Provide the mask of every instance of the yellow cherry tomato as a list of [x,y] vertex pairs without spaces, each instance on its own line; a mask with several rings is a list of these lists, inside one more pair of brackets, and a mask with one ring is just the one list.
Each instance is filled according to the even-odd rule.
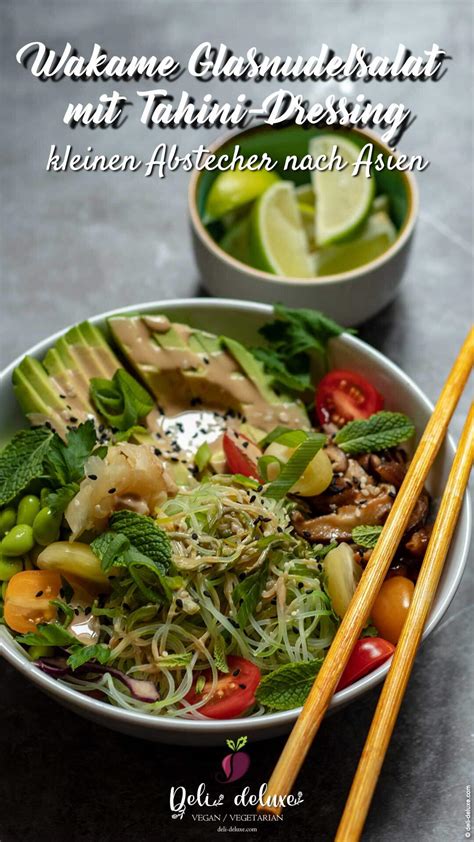
[[16,632],[25,633],[36,630],[37,624],[46,623],[56,618],[56,608],[50,605],[50,601],[58,597],[61,586],[61,578],[58,572],[43,570],[26,570],[17,573],[9,580],[5,594],[4,611],[4,619],[8,626]]
[[[302,475],[292,487],[290,492],[304,496],[315,496],[321,494],[330,484],[333,478],[333,474],[331,462],[326,452],[321,449],[315,456],[309,464]],[[273,442],[265,449],[265,455],[274,456],[283,463],[287,463],[295,451],[295,448],[288,447],[277,442]],[[277,477],[280,471],[279,464],[276,462],[268,465],[267,471],[270,482]]]
[[362,569],[355,560],[353,551],[347,543],[341,543],[327,554],[323,563],[326,580],[326,589],[330,597],[333,609],[339,617],[343,617],[353,596],[362,573]]
[[399,639],[413,596],[414,584],[410,579],[400,576],[395,576],[384,581],[372,609],[371,618],[381,637],[396,645]]

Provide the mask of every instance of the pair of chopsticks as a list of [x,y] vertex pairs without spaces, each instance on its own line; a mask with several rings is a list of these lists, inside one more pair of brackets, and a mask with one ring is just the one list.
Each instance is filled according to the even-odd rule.
[[[260,807],[262,811],[279,814],[278,798],[290,792],[334,693],[355,644],[365,624],[429,472],[447,432],[448,425],[474,364],[474,328],[469,334],[450,373],[423,434],[382,532],[299,717],[292,731],[268,784],[265,800],[278,805]],[[383,689],[337,834],[335,842],[356,842],[360,837],[421,638],[425,622],[433,600],[460,510],[474,455],[474,408],[471,407],[448,480],[402,633]]]

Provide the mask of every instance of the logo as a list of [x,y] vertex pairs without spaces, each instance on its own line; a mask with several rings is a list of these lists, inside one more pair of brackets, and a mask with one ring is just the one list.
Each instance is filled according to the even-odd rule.
[[231,753],[227,754],[223,759],[221,764],[224,775],[220,772],[216,775],[216,780],[220,783],[232,783],[242,778],[247,772],[250,766],[250,757],[246,752],[242,751],[248,740],[247,736],[241,736],[235,741],[230,739],[226,740],[227,746],[231,749]]

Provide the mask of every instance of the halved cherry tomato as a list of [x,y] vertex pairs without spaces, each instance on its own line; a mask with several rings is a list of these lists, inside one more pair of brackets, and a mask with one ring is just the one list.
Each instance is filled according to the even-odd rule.
[[237,431],[230,429],[224,433],[223,440],[223,448],[230,471],[234,474],[241,474],[245,476],[260,479],[257,460],[262,456],[262,452],[255,443]]
[[367,418],[382,409],[384,404],[384,398],[375,388],[375,387],[360,374],[346,370],[332,370],[320,382],[316,391],[316,411],[319,422],[323,424],[331,422],[340,427],[351,420]]
[[395,649],[393,644],[384,639],[376,637],[366,637],[357,641],[337,687],[338,691],[343,689],[378,667],[391,657]]
[[[224,719],[237,717],[246,712],[255,703],[255,691],[259,684],[261,676],[259,668],[251,662],[238,656],[230,656],[227,660],[230,671],[228,674],[220,674],[216,689],[206,704],[199,708],[199,712],[205,716],[215,719]],[[201,674],[205,679],[205,685],[200,693],[196,693],[195,687],[197,676],[192,688],[185,697],[187,702],[194,704],[203,699],[210,690],[212,685],[212,678],[210,669]]]
[[409,579],[403,576],[394,576],[384,581],[372,609],[371,614],[372,621],[382,636],[394,644],[398,642],[414,593],[414,583]]
[[50,605],[50,601],[58,597],[61,586],[61,578],[59,572],[47,570],[26,570],[17,573],[9,580],[5,595],[4,610],[4,619],[8,626],[16,632],[25,633],[36,630],[38,624],[50,622],[56,617],[56,608]]

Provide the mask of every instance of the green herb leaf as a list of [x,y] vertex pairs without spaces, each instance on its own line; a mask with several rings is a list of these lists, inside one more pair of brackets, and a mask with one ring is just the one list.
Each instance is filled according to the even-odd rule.
[[304,704],[324,659],[319,658],[312,661],[286,664],[278,668],[263,678],[256,692],[257,700],[268,707],[277,710],[291,710]]
[[165,574],[168,570],[171,560],[171,545],[168,537],[164,531],[156,525],[154,519],[128,510],[122,510],[113,514],[109,523],[110,529],[127,537],[132,545],[141,553],[151,559]]
[[195,454],[194,461],[200,473],[206,468],[212,456],[212,453],[208,443],[204,441],[199,447]]
[[130,541],[125,535],[111,531],[107,531],[99,535],[91,542],[90,546],[92,550],[100,560],[103,571],[106,572],[113,566],[127,566],[127,557],[126,555],[130,548]]
[[287,308],[282,305],[274,306],[275,320],[264,325],[260,330],[261,335],[267,340],[269,347],[252,349],[252,353],[263,363],[268,374],[272,377],[273,383],[293,392],[301,393],[311,388],[311,356],[315,354],[326,364],[327,360],[327,346],[330,339],[341,334],[344,329],[320,312],[308,309],[299,309]]
[[222,635],[218,635],[215,642],[214,647],[213,655],[215,664],[218,671],[226,674],[229,673],[229,667],[227,662],[225,642]]
[[18,642],[28,645],[67,646],[77,643],[77,639],[72,635],[62,626],[57,621],[45,624],[39,624],[34,632],[29,632],[16,638]]
[[83,645],[79,644],[71,647],[71,653],[67,660],[67,664],[74,670],[92,660],[98,661],[101,664],[106,664],[109,660],[112,653],[109,647],[104,644],[99,644]]
[[11,502],[18,494],[26,489],[32,481],[44,475],[43,462],[54,436],[53,432],[43,427],[39,427],[28,430],[19,431],[0,453],[0,506],[4,506]]
[[314,434],[308,434],[306,439],[302,442],[282,469],[277,479],[270,483],[263,495],[276,499],[282,499],[295,484],[302,475],[314,457],[327,441],[327,437],[324,434],[316,433]]
[[49,506],[54,516],[55,515],[60,514],[64,512],[72,499],[79,491],[79,483],[69,483],[66,485],[61,487],[55,491],[49,493],[46,498],[46,505]]
[[157,659],[156,663],[160,666],[170,669],[184,668],[191,662],[192,658],[192,653],[172,653],[165,656],[161,656]]
[[56,598],[57,599],[50,600],[50,604],[57,608],[64,616],[64,618],[61,623],[59,616],[58,618],[58,622],[63,628],[67,628],[70,624],[73,618],[74,614],[72,607],[63,600]]
[[351,454],[380,451],[397,445],[410,439],[415,432],[414,423],[405,415],[400,413],[381,411],[366,419],[349,422],[336,434],[334,441],[344,452]]
[[376,627],[372,624],[368,624],[363,630],[361,633],[361,638],[370,637],[377,637],[379,633]]
[[111,426],[122,431],[134,426],[152,410],[154,402],[148,392],[124,369],[118,369],[113,376],[112,381],[101,378],[92,378],[90,382],[90,390],[91,398],[97,409]]
[[358,545],[364,548],[373,549],[375,546],[382,530],[382,526],[378,526],[358,525],[352,531],[352,540]]
[[84,477],[84,465],[96,445],[96,433],[93,420],[90,419],[69,432],[66,445],[56,433],[45,457],[45,466],[50,477],[63,486],[78,482]]
[[254,573],[247,576],[234,588],[232,595],[233,601],[236,608],[236,614],[237,620],[241,628],[245,628],[259,601],[267,578],[267,573],[268,567],[265,565]]

